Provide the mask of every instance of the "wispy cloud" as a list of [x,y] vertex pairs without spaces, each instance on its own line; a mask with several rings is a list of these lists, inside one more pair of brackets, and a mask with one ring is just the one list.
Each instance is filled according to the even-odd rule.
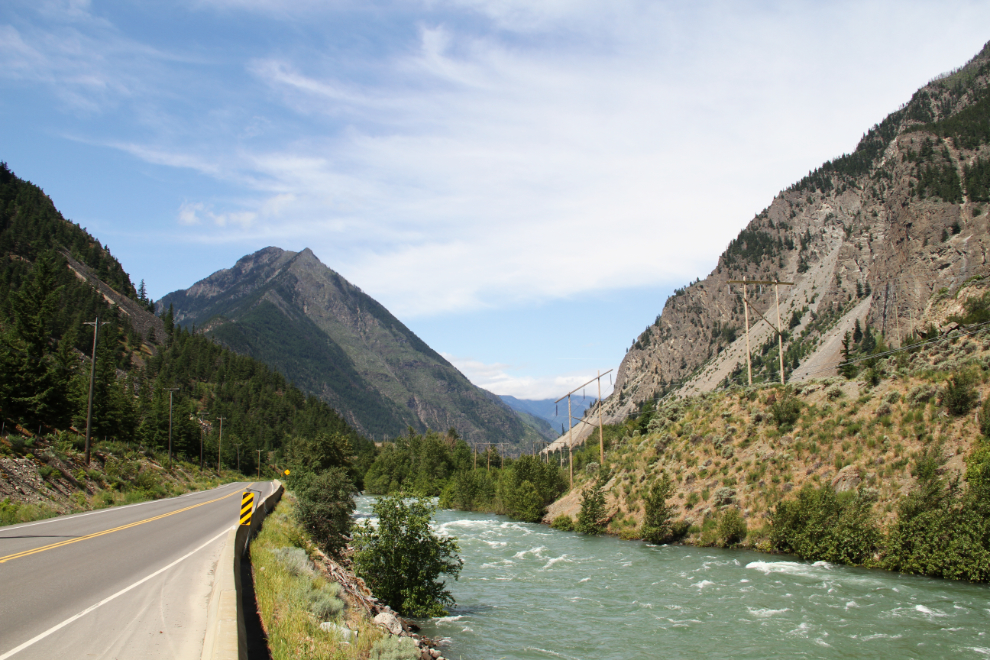
[[188,242],[258,241],[308,247],[403,318],[513,305],[619,288],[681,283],[707,271],[730,238],[779,191],[828,158],[853,148],[862,131],[907,98],[914,88],[975,52],[990,13],[982,4],[959,0],[939,10],[945,24],[933,34],[925,3],[884,1],[807,4],[451,0],[283,3],[272,0],[198,0],[187,4],[195,18],[219,30],[231,16],[257,16],[267,39],[213,56],[199,43],[195,60],[180,40],[153,44],[98,15],[85,1],[64,5],[66,19],[34,20],[28,8],[0,24],[0,77],[46,86],[75,112],[117,112],[125,128],[83,136],[153,165],[192,171],[224,184],[223,193],[184,195],[171,214]]

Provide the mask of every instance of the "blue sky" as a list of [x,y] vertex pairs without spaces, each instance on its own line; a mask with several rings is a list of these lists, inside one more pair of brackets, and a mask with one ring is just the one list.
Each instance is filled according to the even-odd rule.
[[321,260],[377,299],[482,387],[523,398],[555,398],[600,369],[616,368],[634,337],[656,317],[671,290],[709,272],[729,240],[782,189],[825,160],[853,149],[861,134],[933,77],[966,61],[990,38],[990,4],[983,2],[642,2],[562,0],[333,0],[178,0],[171,2],[5,0],[0,6],[0,160],[47,191],[64,214],[98,236],[155,298],[190,284],[262,247],[311,248]]

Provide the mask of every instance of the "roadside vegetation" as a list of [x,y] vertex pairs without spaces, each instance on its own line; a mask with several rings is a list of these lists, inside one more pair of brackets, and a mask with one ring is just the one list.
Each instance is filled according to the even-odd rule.
[[[5,480],[0,485],[0,525],[16,524],[67,514],[176,496],[189,492],[214,488],[222,484],[245,479],[244,475],[226,470],[219,475],[212,469],[201,470],[199,466],[184,460],[175,461],[169,470],[167,455],[144,446],[116,441],[101,441],[92,446],[90,467],[86,467],[82,450],[82,438],[71,433],[63,433],[56,436],[26,438],[14,435],[0,439],[0,476]],[[31,495],[29,500],[22,491],[17,499],[11,498],[8,489],[13,483]]]
[[[265,627],[270,651],[274,660],[325,658],[337,660],[367,658],[372,649],[384,636],[362,609],[349,602],[339,585],[320,570],[314,559],[319,560],[317,548],[298,519],[299,503],[290,493],[285,495],[273,513],[266,517],[263,528],[250,547],[255,591],[260,615]],[[329,623],[328,630],[320,628],[321,623]]]

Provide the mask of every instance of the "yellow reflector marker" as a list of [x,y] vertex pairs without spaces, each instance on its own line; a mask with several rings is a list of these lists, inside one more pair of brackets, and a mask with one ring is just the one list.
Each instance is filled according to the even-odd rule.
[[250,525],[253,511],[254,509],[254,493],[246,490],[243,494],[242,498],[240,514],[240,525]]
[[290,475],[290,470],[286,469],[284,472],[284,473],[286,476]]

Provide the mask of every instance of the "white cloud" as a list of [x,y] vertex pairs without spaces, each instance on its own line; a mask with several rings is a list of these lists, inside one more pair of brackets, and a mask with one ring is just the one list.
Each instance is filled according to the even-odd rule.
[[[545,377],[537,377],[522,375],[523,368],[501,363],[488,364],[469,358],[461,358],[445,353],[441,355],[459,370],[475,385],[499,395],[509,395],[517,398],[534,400],[555,399],[595,377],[595,372],[575,372]],[[603,397],[608,396],[612,391],[605,380],[603,384]],[[597,390],[589,389],[589,395],[597,396]]]
[[[862,132],[908,98],[915,87],[976,53],[990,7],[960,0],[940,8],[940,30],[930,30],[930,4],[886,1],[812,4],[603,2],[495,0],[287,3],[270,0],[193,1],[197,9],[260,13],[270,25],[269,41],[236,51],[243,81],[212,61],[204,64],[134,39],[88,15],[86,2],[73,3],[79,18],[43,29],[25,23],[0,27],[0,76],[39,81],[79,108],[97,112],[124,103],[137,118],[134,134],[90,137],[155,165],[192,170],[222,183],[223,192],[190,196],[177,212],[187,241],[306,245],[402,318],[506,306],[619,288],[679,284],[707,272],[732,236],[780,190],[823,161],[852,149]],[[347,50],[322,31],[336,12],[369,33],[356,36],[389,43],[379,51]],[[306,20],[320,38],[298,44],[299,32],[277,22]]]

